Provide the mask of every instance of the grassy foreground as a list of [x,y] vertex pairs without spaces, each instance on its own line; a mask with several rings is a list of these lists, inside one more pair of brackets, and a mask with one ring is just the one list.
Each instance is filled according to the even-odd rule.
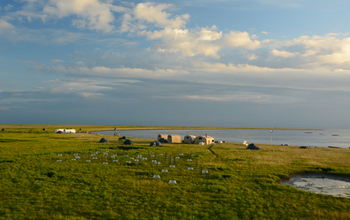
[[[106,126],[44,126],[48,131],[42,131],[43,125],[2,125],[6,130],[0,132],[0,219],[350,219],[350,200],[345,198],[322,195],[303,191],[287,186],[275,184],[279,179],[288,177],[290,173],[313,172],[330,172],[350,175],[350,150],[320,148],[304,149],[294,146],[279,146],[259,145],[261,151],[246,150],[242,144],[229,143],[206,146],[179,144],[166,144],[161,147],[148,147],[151,140],[132,138],[135,145],[129,148],[115,136],[106,137],[111,143],[103,144],[97,142],[104,136],[90,133],[66,134],[54,134],[53,129],[70,127],[86,131],[99,130],[112,130]],[[139,154],[148,159],[134,162]],[[176,180],[178,184],[168,184],[169,180]],[[75,157],[77,153],[81,159],[71,160]],[[156,164],[151,160],[156,160],[162,164]],[[202,170],[207,170],[209,174],[203,174]],[[152,178],[159,174],[161,178]],[[96,151],[101,152],[93,156]],[[171,169],[169,165],[176,165]],[[169,172],[163,173],[166,168]]]

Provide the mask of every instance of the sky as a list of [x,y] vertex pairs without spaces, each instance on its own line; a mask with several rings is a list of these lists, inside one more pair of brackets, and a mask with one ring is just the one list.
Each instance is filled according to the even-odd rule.
[[0,124],[76,124],[131,125],[194,126],[308,128],[350,128],[350,16],[348,12],[350,1],[342,0],[191,0],[165,1],[68,0],[1,0],[0,8]]

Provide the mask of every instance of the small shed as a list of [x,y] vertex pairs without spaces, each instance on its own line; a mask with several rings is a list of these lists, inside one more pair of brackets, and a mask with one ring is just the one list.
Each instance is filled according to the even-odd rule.
[[160,140],[162,138],[167,139],[168,138],[168,134],[158,134],[157,139]]
[[181,140],[181,136],[179,135],[174,135],[170,134],[167,136],[167,140],[171,143],[181,143],[182,141]]
[[133,141],[129,139],[128,139],[126,140],[125,140],[123,144],[126,145],[134,145]]
[[188,135],[184,136],[184,143],[187,144],[193,144],[196,137],[197,136],[191,135]]
[[101,138],[103,139],[100,139],[99,143],[109,143],[109,141],[105,138]]
[[206,136],[208,135],[204,136],[199,136],[194,139],[194,144],[200,144],[198,143],[203,142],[205,144],[209,144],[214,143],[214,138],[210,136]]

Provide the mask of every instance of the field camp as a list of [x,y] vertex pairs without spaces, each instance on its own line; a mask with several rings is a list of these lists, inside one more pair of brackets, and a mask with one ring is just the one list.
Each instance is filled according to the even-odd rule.
[[[57,125],[1,125],[4,129],[0,134],[0,181],[1,189],[0,219],[350,219],[350,201],[346,189],[344,195],[326,195],[299,189],[290,185],[280,184],[280,181],[288,180],[294,174],[317,174],[322,178],[332,175],[340,176],[346,181],[350,182],[350,149],[313,148],[303,149],[298,146],[286,146],[261,144],[225,143],[215,143],[214,138],[207,135],[200,136],[203,145],[195,144],[196,137],[190,134],[181,137],[180,143],[177,135],[164,134],[155,136],[155,140],[134,137],[106,136],[90,132],[94,131],[113,130],[115,126],[73,125],[64,126],[76,129],[77,133],[56,133]],[[153,127],[129,126],[118,126],[118,130],[137,129],[154,129]],[[159,142],[160,138],[168,142]]]

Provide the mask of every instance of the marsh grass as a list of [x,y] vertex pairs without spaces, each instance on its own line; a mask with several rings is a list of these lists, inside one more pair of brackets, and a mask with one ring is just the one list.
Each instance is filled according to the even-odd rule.
[[[301,149],[297,146],[281,146],[259,145],[261,151],[248,150],[241,144],[229,143],[212,145],[210,152],[207,146],[180,144],[165,144],[161,147],[148,147],[151,140],[132,138],[135,144],[131,147],[123,145],[116,136],[108,136],[109,144],[98,143],[102,135],[86,133],[68,134],[53,134],[53,130],[59,126],[36,125],[2,125],[7,130],[0,133],[0,219],[350,219],[350,203],[348,199],[305,192],[292,187],[275,184],[280,178],[287,178],[291,173],[324,172],[350,174],[350,150],[318,148]],[[88,130],[113,129],[113,126],[81,126],[59,125],[63,127]],[[149,160],[132,161],[131,157],[136,159],[139,154]],[[98,151],[97,160],[92,159],[91,155]],[[176,180],[178,184],[168,184],[169,180]],[[72,160],[77,153],[82,159]],[[154,179],[152,175],[160,175],[161,179]],[[152,159],[159,161],[161,164],[151,163]],[[167,169],[169,173],[161,173],[162,169]],[[208,170],[209,174],[203,174],[201,170]],[[114,154],[118,155],[114,158],[110,158]],[[41,131],[45,127],[48,131]],[[186,169],[193,166],[193,170]]]

